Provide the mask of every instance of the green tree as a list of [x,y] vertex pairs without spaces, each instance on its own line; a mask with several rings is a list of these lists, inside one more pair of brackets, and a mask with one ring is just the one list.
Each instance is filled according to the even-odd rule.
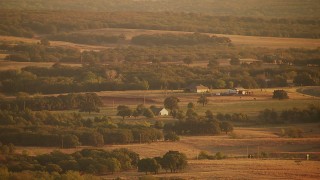
[[62,172],[62,171],[61,167],[59,165],[50,163],[51,164],[47,164],[46,169],[49,173],[55,172],[60,173]]
[[155,159],[151,158],[144,158],[146,159],[141,159],[138,163],[138,171],[141,172],[145,172],[147,174],[149,172],[155,172],[153,173],[157,174],[161,166],[158,163]]
[[205,113],[205,117],[209,120],[214,120],[214,116],[212,112],[213,111],[207,110]]
[[117,111],[117,115],[122,117],[124,119],[126,117],[130,117],[132,114],[132,110],[127,106],[125,106],[121,105],[117,107],[118,113]]
[[75,147],[80,145],[79,138],[77,136],[70,134],[66,134],[68,135],[63,136],[63,140],[62,145],[63,143],[63,148],[75,148]]
[[273,95],[273,99],[280,99],[278,100],[284,99],[288,99],[289,97],[286,91],[282,90],[274,90]]
[[167,97],[164,101],[164,104],[165,108],[171,110],[171,111],[179,109],[178,103],[181,101],[176,97],[172,96],[169,96],[171,97]]
[[169,151],[163,156],[162,161],[162,167],[167,170],[170,169],[171,172],[176,172],[185,168],[186,168],[187,164],[187,158],[185,154],[178,152],[180,151]]
[[105,163],[108,169],[108,171],[112,172],[112,174],[115,172],[117,172],[121,170],[121,163],[115,158],[109,158],[105,160]]
[[79,172],[73,171],[67,171],[66,173],[61,176],[61,180],[84,180],[83,176],[81,176]]
[[82,112],[88,112],[90,114],[92,112],[100,112],[100,111],[99,107],[103,105],[103,104],[100,98],[97,94],[93,93],[86,93],[85,95],[81,96],[82,99],[80,103],[80,107],[79,111]]
[[204,107],[207,103],[208,105],[209,100],[205,94],[201,94],[197,102],[200,104],[202,104]]
[[312,76],[308,73],[304,72],[304,73],[299,74],[295,77],[293,82],[297,85],[310,86],[316,85],[316,82]]
[[145,110],[143,114],[145,117],[149,118],[153,118],[154,116],[153,112],[148,108],[146,109]]
[[223,121],[225,122],[220,123],[220,127],[222,131],[224,131],[227,135],[228,132],[232,132],[233,130],[233,125],[231,123],[227,122]]
[[161,121],[157,120],[154,125],[155,128],[158,129],[163,129],[164,125],[163,121]]
[[166,134],[165,135],[164,137],[165,141],[179,141],[180,139],[178,135],[174,132],[170,132]]

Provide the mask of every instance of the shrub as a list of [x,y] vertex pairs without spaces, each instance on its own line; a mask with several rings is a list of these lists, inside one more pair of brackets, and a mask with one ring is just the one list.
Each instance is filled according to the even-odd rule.
[[288,99],[289,98],[287,92],[283,90],[274,90],[273,95],[273,99],[280,99],[278,100],[284,99]]

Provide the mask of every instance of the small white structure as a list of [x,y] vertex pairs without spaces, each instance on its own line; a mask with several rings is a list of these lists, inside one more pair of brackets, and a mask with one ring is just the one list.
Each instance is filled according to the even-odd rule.
[[162,116],[168,116],[169,114],[168,109],[167,111],[164,107],[161,111],[160,109],[159,115]]

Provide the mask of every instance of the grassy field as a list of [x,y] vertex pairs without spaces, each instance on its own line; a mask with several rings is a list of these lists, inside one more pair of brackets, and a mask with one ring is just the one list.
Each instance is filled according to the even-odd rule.
[[[71,48],[78,49],[81,51],[97,51],[107,49],[114,46],[105,46],[89,45],[79,44],[67,42],[61,41],[50,41],[50,45],[52,46],[65,47]],[[0,36],[0,42],[18,43],[21,42],[34,44],[36,43],[40,43],[40,39],[36,38],[26,38],[22,37],[6,36]]]

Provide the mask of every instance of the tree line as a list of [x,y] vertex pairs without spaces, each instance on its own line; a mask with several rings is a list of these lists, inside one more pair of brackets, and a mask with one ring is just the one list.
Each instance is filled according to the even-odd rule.
[[85,177],[91,177],[87,174],[98,175],[107,175],[117,172],[137,170],[140,172],[152,172],[157,173],[162,169],[166,171],[170,170],[171,173],[181,171],[186,168],[188,163],[185,154],[175,151],[169,151],[161,157],[149,158],[140,159],[139,154],[124,148],[120,149],[115,149],[111,151],[108,151],[100,149],[84,149],[70,154],[66,154],[56,150],[49,153],[33,156],[29,156],[26,152],[22,154],[17,154],[13,153],[7,154],[2,154],[3,158],[0,160],[1,164],[0,169],[0,177],[6,179],[22,172],[28,171],[27,177],[32,176],[32,172],[38,172],[37,177],[47,177],[55,176],[56,180],[60,175],[62,179],[69,179],[66,177],[70,177],[84,179],[77,172],[81,173]]
[[[101,63],[105,64],[122,63],[122,62],[131,63],[151,63],[181,62],[188,58],[194,62],[207,61],[209,65],[211,60],[222,60],[246,58],[252,58],[262,61],[259,63],[276,64],[285,64],[298,66],[319,65],[319,60],[320,49],[303,49],[299,48],[281,49],[255,48],[244,48],[234,47],[228,38],[222,37],[211,37],[204,34],[195,33],[193,34],[182,34],[178,35],[172,34],[167,34],[139,35],[133,38],[144,37],[149,37],[141,42],[150,44],[153,46],[135,46],[111,48],[106,50],[102,50],[98,52],[94,51],[85,51],[81,52],[72,48],[49,46],[51,42],[47,42],[45,38],[38,44],[30,44],[20,43],[16,44],[0,43],[0,49],[8,53],[6,59],[11,61],[36,62],[69,62],[86,64]],[[218,67],[220,63],[216,63],[213,67]],[[193,46],[187,45],[191,42],[194,42]],[[180,42],[179,44],[175,43],[173,39]],[[213,38],[215,43],[209,43]]]
[[81,57],[81,53],[77,50],[71,48],[61,47],[56,47],[50,46],[47,44],[37,43],[39,44],[29,44],[21,43],[15,44],[1,43],[0,45],[0,49],[8,52],[8,54],[5,59],[10,61],[27,62],[60,62],[58,61],[65,62],[79,62]]
[[[257,17],[243,17],[221,16],[216,16],[193,13],[156,12],[88,12],[84,13],[80,11],[40,11],[6,10],[2,10],[0,15],[3,19],[0,25],[0,35],[6,35],[32,37],[36,34],[51,34],[81,30],[91,29],[110,28],[148,29],[157,30],[166,30],[181,31],[226,34],[233,34],[255,36],[290,37],[305,38],[319,38],[319,21],[315,19],[311,19],[273,18],[273,19]],[[37,15],[41,12],[41,16]]]
[[151,65],[130,64],[130,66],[123,64],[117,64],[106,66],[102,66],[98,65],[85,65],[82,67],[75,67],[56,65],[49,68],[37,67],[28,67],[24,68],[20,71],[12,70],[0,71],[1,92],[12,94],[17,94],[18,92],[52,94],[53,93],[67,93],[100,91],[127,90],[137,90],[160,89],[164,90],[173,89],[183,89],[193,83],[202,84],[210,88],[231,88],[239,86],[246,88],[256,88],[285,87],[290,85],[289,79],[296,85],[310,86],[319,85],[319,79],[320,75],[317,67],[313,68],[303,68],[291,66],[285,66],[278,68],[273,68],[254,66],[241,66],[237,65],[225,67],[214,68],[192,67],[177,65],[149,64]]
[[5,110],[14,111],[18,112],[27,109],[34,111],[39,111],[46,110],[51,111],[64,110],[68,110],[79,109],[80,112],[99,112],[99,107],[103,106],[101,98],[95,93],[76,94],[72,94],[53,96],[41,96],[31,97],[20,93],[14,100],[0,99],[0,104],[1,110]]
[[268,108],[264,110],[259,113],[259,118],[265,122],[270,123],[302,123],[319,122],[320,116],[320,107],[312,104],[307,107],[308,108],[302,109],[295,108],[289,109],[287,109],[279,112],[273,109],[268,109]]
[[210,36],[208,35],[198,33],[195,33],[191,34],[179,34],[181,35],[173,34],[154,34],[150,35],[146,34],[135,36],[131,40],[133,44],[142,45],[158,45],[156,46],[163,45],[172,45],[176,46],[191,45],[203,44],[220,45],[231,45],[231,41],[229,38],[225,37]]
[[6,143],[6,144],[11,143],[22,146],[43,146],[56,147],[71,148],[82,145],[93,146],[102,146],[105,144],[119,144],[155,142],[156,141],[164,140],[164,136],[161,130],[162,126],[158,126],[152,127],[149,125],[142,124],[138,125],[131,125],[123,122],[119,123],[115,123],[111,118],[107,117],[83,118],[81,114],[75,113],[58,113],[46,111],[37,111],[35,112],[28,109],[16,111],[17,110],[0,110],[0,127],[1,131],[0,136],[0,141]]

